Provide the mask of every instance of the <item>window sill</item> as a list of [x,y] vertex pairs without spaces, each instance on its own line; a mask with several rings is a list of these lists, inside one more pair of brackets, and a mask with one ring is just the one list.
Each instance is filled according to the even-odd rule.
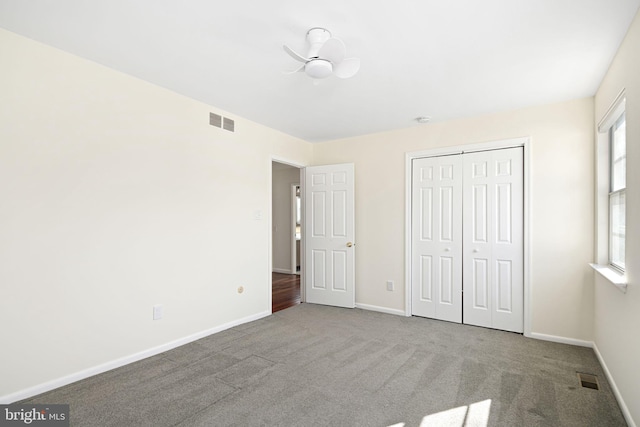
[[609,266],[596,264],[591,263],[590,266],[603,277],[609,281],[612,284],[618,288],[621,292],[626,293],[627,288],[627,284],[626,277],[622,274]]

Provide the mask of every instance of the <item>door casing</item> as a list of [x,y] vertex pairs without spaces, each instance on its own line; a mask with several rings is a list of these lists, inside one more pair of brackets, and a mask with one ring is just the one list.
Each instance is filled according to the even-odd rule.
[[523,213],[523,224],[524,228],[523,241],[523,258],[524,275],[523,280],[524,290],[524,336],[531,336],[531,321],[530,256],[531,252],[530,223],[531,202],[530,197],[530,174],[531,146],[529,137],[516,138],[482,143],[444,147],[406,153],[405,158],[405,316],[411,317],[411,291],[412,257],[411,249],[412,223],[411,225],[412,203],[411,185],[412,181],[412,159],[457,154],[514,147],[523,147],[523,166],[524,170],[523,191],[524,208]]

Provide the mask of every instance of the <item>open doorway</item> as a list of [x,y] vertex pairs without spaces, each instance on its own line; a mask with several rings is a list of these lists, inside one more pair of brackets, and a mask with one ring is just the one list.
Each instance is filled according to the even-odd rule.
[[298,167],[273,161],[272,166],[272,313],[299,304],[301,300],[300,278],[302,270],[301,253],[302,232],[301,219],[301,198],[300,171]]

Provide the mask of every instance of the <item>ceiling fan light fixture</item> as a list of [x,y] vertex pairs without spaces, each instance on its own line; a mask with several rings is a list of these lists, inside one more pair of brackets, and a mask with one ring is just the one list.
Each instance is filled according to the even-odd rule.
[[306,63],[305,67],[305,71],[307,75],[315,79],[320,79],[325,78],[331,75],[333,70],[332,64],[328,61],[323,59],[313,59]]
[[357,58],[345,58],[346,47],[343,41],[337,38],[332,37],[331,33],[324,28],[318,27],[314,27],[308,31],[306,38],[308,47],[306,55],[300,54],[295,51],[286,45],[282,46],[285,52],[298,62],[302,62],[304,65],[294,72],[305,71],[307,75],[315,80],[322,79],[334,75],[339,78],[344,79],[351,77],[357,73],[360,67],[360,60]]

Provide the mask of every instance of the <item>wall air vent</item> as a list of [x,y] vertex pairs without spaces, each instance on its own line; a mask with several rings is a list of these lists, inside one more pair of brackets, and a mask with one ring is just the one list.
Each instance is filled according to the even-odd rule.
[[227,131],[234,132],[235,130],[235,124],[234,120],[222,116],[214,113],[210,112],[209,121],[210,125],[227,130]]
[[224,117],[223,126],[224,129],[228,131],[234,132],[235,124],[234,125],[234,120]]
[[214,113],[210,113],[210,125],[220,128],[222,127],[222,116],[219,115]]

